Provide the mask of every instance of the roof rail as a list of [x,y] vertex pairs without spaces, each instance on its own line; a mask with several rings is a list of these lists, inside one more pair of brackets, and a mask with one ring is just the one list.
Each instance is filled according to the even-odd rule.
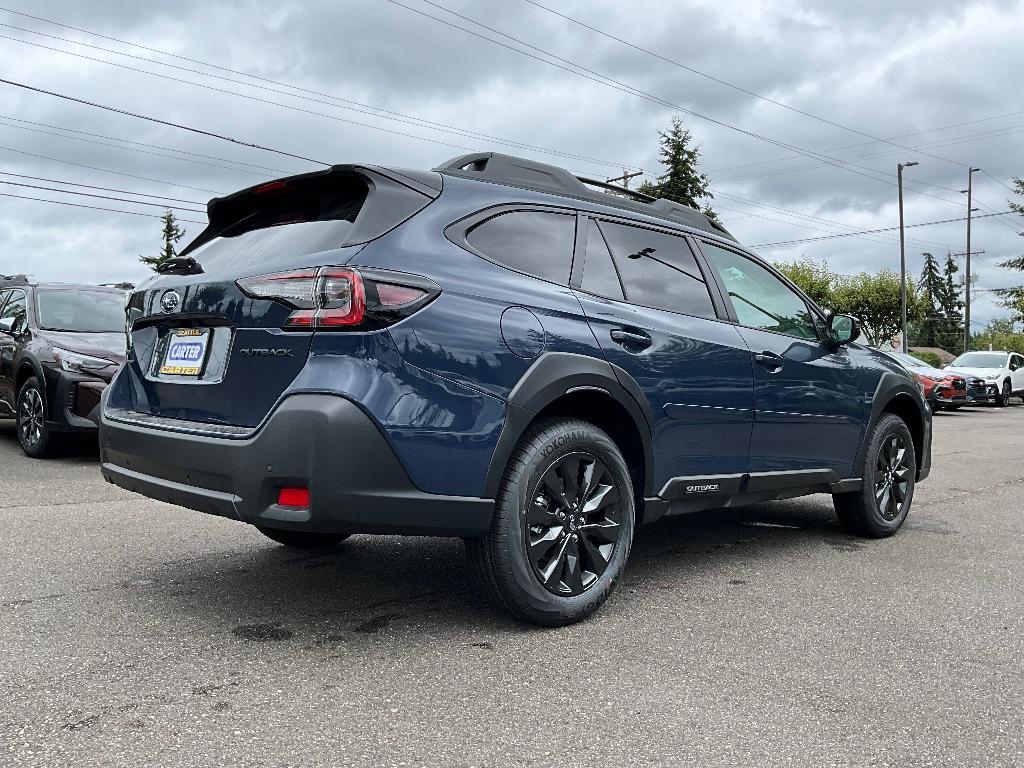
[[632,190],[626,187],[581,176],[575,177],[589,187],[596,187],[600,189],[607,190],[615,194],[626,196],[640,202],[655,202],[657,198],[635,190]]
[[696,209],[664,199],[652,197],[637,191],[576,175],[565,169],[531,160],[493,152],[479,152],[459,156],[437,166],[433,171],[455,176],[504,184],[581,199],[671,221],[735,239],[721,223]]

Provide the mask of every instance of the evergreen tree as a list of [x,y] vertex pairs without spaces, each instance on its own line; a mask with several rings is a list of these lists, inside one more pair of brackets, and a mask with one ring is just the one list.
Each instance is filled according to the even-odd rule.
[[919,333],[919,339],[927,346],[932,347],[939,346],[938,338],[943,319],[939,305],[944,289],[944,283],[938,262],[931,253],[924,252],[924,262],[918,286],[921,292],[922,327]]
[[[1024,287],[1015,287],[1007,289],[994,291],[1000,298],[1000,304],[1013,312],[1012,321],[1024,321]],[[1024,271],[1024,254],[1002,262],[998,265],[1008,269]],[[1015,190],[1018,195],[1024,196],[1024,178],[1013,178]],[[1009,201],[1010,209],[1024,217],[1024,203]]]
[[939,346],[953,354],[959,354],[963,349],[963,312],[964,308],[963,291],[963,283],[956,278],[959,268],[951,253],[947,253],[947,257],[943,274],[943,281],[942,290],[938,297],[938,305],[940,321],[940,329],[937,340]]
[[155,271],[164,263],[177,255],[175,245],[185,235],[185,230],[181,229],[172,211],[168,210],[161,216],[163,245],[157,256],[140,256],[139,260],[150,267]]
[[660,133],[660,162],[668,171],[655,182],[645,182],[638,187],[640,192],[656,197],[664,198],[703,211],[709,218],[718,218],[709,204],[714,195],[708,190],[710,178],[697,170],[701,148],[691,146],[692,137],[690,131],[683,127],[682,119],[674,115],[669,131]]

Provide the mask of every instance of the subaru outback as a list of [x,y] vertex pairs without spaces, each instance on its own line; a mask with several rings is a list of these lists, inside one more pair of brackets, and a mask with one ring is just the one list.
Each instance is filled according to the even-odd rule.
[[777,271],[740,246],[721,224],[688,207],[575,176],[564,169],[495,153],[459,156],[429,173],[352,164],[266,183],[208,203],[208,228],[129,297],[129,358],[105,394],[101,417],[102,472],[109,482],[156,499],[250,524],[275,541],[296,548],[330,547],[355,533],[462,536],[473,581],[485,596],[520,619],[549,626],[586,618],[605,601],[624,572],[636,526],[670,515],[816,493],[831,493],[841,525],[858,534],[883,538],[896,532],[907,516],[916,484],[931,468],[931,416],[918,387],[899,363],[856,343],[860,331],[853,317],[826,314]]
[[0,277],[0,418],[15,418],[17,439],[25,454],[33,458],[44,458],[52,454],[69,434],[95,434],[102,391],[125,359],[124,313],[125,290],[93,285],[36,284],[20,276]]

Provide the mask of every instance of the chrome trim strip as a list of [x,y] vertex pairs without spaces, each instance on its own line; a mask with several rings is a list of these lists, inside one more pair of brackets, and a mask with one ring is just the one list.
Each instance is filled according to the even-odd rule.
[[214,424],[169,418],[122,409],[108,409],[103,414],[106,419],[119,423],[180,433],[232,439],[242,439],[250,437],[257,432],[259,428],[244,427],[220,424]]

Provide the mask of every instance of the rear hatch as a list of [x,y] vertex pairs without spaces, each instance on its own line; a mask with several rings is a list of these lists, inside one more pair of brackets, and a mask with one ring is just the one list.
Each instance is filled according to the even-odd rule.
[[[174,261],[171,268],[147,280],[130,296],[127,313],[130,332],[129,363],[121,377],[127,379],[111,391],[109,408],[209,424],[253,427],[260,423],[305,365],[314,331],[300,300],[290,302],[287,293],[336,272],[319,268],[346,265],[364,245],[418,212],[439,194],[440,182],[428,174],[412,175],[362,166],[337,166],[328,170],[264,184],[209,202],[209,225]],[[284,286],[285,297],[266,295],[267,274],[275,285]]]

